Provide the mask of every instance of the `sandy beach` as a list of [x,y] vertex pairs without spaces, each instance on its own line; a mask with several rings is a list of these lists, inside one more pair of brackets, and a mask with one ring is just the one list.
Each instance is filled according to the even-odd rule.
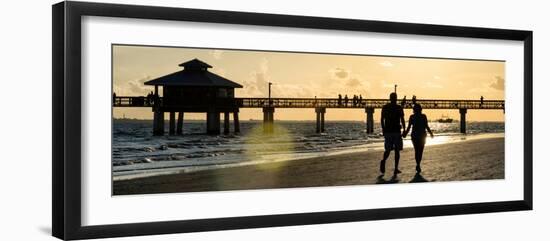
[[209,191],[279,188],[378,184],[395,183],[426,182],[495,179],[504,179],[504,138],[488,138],[484,139],[470,140],[455,143],[427,146],[424,153],[421,175],[415,175],[414,149],[406,147],[401,153],[401,159],[399,168],[402,172],[396,178],[392,178],[394,166],[393,152],[386,163],[386,174],[381,176],[379,172],[379,162],[382,156],[382,151],[373,151],[352,153],[280,162],[208,170],[116,181],[113,184],[113,195]]

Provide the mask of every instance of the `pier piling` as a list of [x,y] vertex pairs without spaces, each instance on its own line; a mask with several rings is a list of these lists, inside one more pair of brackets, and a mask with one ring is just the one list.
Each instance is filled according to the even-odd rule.
[[177,124],[176,129],[176,134],[180,135],[184,132],[182,131],[183,129],[183,112],[178,112]]
[[169,112],[169,135],[174,135],[175,133],[175,112]]
[[240,112],[237,110],[236,109],[233,113],[234,127],[234,133],[240,133],[240,128],[239,117],[238,113]]
[[320,133],[324,132],[324,117],[326,110],[326,108],[317,107],[316,109],[315,107],[316,117],[316,133]]
[[324,133],[325,131],[325,112],[323,109],[323,112],[321,114],[321,132]]
[[275,111],[274,107],[263,107],[264,120],[263,121],[264,133],[273,133],[274,127],[274,111]]
[[467,109],[463,108],[461,108],[460,110],[459,108],[460,116],[460,132],[464,134],[466,133],[466,117]]
[[161,136],[164,135],[164,112],[158,110],[154,112],[153,129],[153,135],[157,136]]
[[320,133],[320,114],[317,110],[316,113],[316,133]]
[[368,134],[370,134],[374,132],[374,120],[373,116],[375,109],[371,107],[367,107],[369,108],[365,108],[366,118],[366,130]]
[[229,116],[230,118],[229,112],[224,112],[224,134],[226,135],[230,133],[230,129]]
[[214,110],[209,110],[207,113],[207,134],[211,134],[215,135],[220,134],[220,114],[218,111]]

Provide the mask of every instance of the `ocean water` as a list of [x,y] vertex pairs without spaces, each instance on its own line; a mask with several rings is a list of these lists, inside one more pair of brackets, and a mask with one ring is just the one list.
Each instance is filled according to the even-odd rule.
[[[383,148],[383,138],[380,134],[380,127],[375,125],[375,134],[367,134],[365,130],[365,123],[358,121],[325,121],[325,133],[319,134],[315,133],[315,121],[275,121],[274,134],[263,134],[262,121],[241,121],[241,133],[237,135],[206,135],[206,124],[202,121],[185,121],[182,136],[152,136],[152,120],[113,120],[112,167],[114,180],[128,179],[146,176],[168,174],[177,172],[245,165],[264,162],[285,161],[304,158]],[[468,135],[459,134],[459,122],[441,123],[434,122],[429,124],[436,136],[432,139],[428,138],[427,144],[440,144],[472,138],[491,136],[504,136],[504,122],[467,122]],[[404,143],[406,147],[411,145],[407,138]]]

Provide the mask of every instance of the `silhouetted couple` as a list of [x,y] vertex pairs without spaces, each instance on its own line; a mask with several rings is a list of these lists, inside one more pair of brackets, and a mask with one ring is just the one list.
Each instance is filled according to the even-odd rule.
[[[409,124],[405,131],[404,111],[402,107],[397,104],[397,93],[390,93],[390,103],[383,106],[381,116],[381,125],[384,137],[384,150],[383,158],[380,163],[380,172],[385,174],[385,169],[386,161],[391,151],[394,150],[395,160],[394,176],[402,172],[398,169],[400,156],[400,152],[403,148],[403,138],[406,137],[412,126],[411,139],[415,150],[416,170],[418,174],[422,171],[420,166],[426,138],[426,131],[428,131],[433,139],[433,133],[429,127],[426,115],[422,114],[422,109],[420,104],[415,104],[413,108],[413,113],[409,119]],[[402,133],[401,131],[403,127],[404,131]]]

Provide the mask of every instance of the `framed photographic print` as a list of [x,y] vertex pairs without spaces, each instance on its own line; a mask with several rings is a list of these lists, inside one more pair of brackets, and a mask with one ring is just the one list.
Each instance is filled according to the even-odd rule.
[[62,239],[78,239],[312,224],[524,210],[532,210],[532,32],[528,31],[238,12],[79,2],[68,1],[53,5],[53,235]]

